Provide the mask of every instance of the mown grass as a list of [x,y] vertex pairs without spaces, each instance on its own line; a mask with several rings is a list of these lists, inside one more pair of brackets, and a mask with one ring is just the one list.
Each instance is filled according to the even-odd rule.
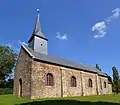
[[59,98],[41,99],[33,100],[20,98],[13,96],[15,95],[10,94],[8,95],[0,95],[0,105],[120,105],[120,95],[110,95],[94,96],[76,97]]

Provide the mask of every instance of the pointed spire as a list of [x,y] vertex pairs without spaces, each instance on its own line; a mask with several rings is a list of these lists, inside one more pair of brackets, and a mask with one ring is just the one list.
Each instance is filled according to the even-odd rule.
[[33,35],[36,35],[42,38],[46,39],[46,38],[43,33],[41,28],[40,21],[39,9],[37,9],[38,14],[37,19],[33,33]]

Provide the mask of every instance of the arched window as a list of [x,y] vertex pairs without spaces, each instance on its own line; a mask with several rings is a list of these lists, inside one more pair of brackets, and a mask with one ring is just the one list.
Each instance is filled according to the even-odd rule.
[[77,86],[76,83],[76,79],[73,75],[71,78],[71,87],[76,87]]
[[104,88],[106,88],[106,82],[104,82]]
[[88,86],[92,88],[93,87],[92,80],[93,79],[89,79],[88,82]]
[[54,79],[52,74],[50,73],[48,73],[46,79],[46,85],[49,86],[53,86],[54,84]]

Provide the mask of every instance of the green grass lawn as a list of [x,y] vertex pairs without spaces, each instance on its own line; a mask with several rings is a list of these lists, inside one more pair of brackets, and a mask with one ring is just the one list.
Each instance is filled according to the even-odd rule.
[[42,99],[33,100],[18,98],[13,95],[9,94],[11,95],[0,95],[0,105],[120,105],[120,95],[108,95],[98,96],[94,96],[76,97],[58,98]]

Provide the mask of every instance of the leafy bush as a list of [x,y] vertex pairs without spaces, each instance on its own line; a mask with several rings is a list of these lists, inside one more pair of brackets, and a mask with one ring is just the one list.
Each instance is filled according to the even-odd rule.
[[11,88],[0,88],[0,95],[5,94],[12,94],[13,93],[13,89]]

